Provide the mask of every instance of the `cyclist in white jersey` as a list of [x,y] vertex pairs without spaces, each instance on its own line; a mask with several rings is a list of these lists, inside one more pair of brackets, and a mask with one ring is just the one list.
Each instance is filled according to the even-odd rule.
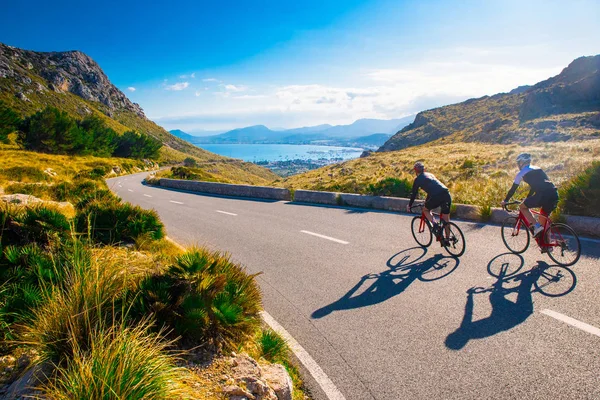
[[[516,176],[513,185],[501,205],[508,203],[522,181],[524,181],[530,185],[530,191],[527,197],[520,206],[521,211],[531,225],[533,223],[533,235],[536,236],[541,233],[546,222],[546,215],[548,216],[556,209],[558,202],[558,193],[555,185],[551,182],[546,174],[541,168],[531,165],[531,155],[528,153],[521,153],[516,160],[520,171]],[[539,217],[540,221],[536,222],[534,217],[529,209],[541,207],[542,211]]]

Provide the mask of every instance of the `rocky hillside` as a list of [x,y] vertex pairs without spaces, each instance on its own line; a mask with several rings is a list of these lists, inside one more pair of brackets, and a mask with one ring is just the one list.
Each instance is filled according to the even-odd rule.
[[199,163],[210,162],[210,168],[214,169],[214,163],[226,162],[228,169],[236,169],[245,182],[264,183],[276,177],[270,171],[252,164],[235,161],[203,150],[171,134],[145,117],[143,110],[139,105],[130,101],[125,94],[113,85],[97,63],[87,55],[78,51],[56,52],[37,52],[20,49],[0,43],[0,100],[24,116],[31,114],[48,106],[52,106],[64,111],[79,119],[91,114],[96,114],[119,134],[132,129],[147,134],[161,141],[165,145],[161,151],[161,162],[168,163],[179,162],[192,155]]
[[430,110],[419,113],[414,122],[397,133],[382,146],[378,151],[393,151],[438,140],[447,143],[462,142],[511,143],[522,143],[566,141],[571,139],[584,140],[600,137],[600,55],[589,57],[582,57],[575,60],[558,75],[531,87],[520,87],[510,92],[488,96]]

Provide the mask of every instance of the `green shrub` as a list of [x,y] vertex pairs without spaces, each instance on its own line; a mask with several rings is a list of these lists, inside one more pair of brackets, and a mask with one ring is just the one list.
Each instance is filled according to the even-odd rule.
[[479,215],[480,221],[485,222],[489,221],[491,219],[492,213],[492,207],[488,204],[489,205],[484,205],[479,207]]
[[77,218],[77,227],[79,232],[88,232],[93,240],[101,243],[109,244],[120,242],[134,242],[137,237],[144,234],[149,234],[155,240],[164,237],[164,227],[157,214],[154,210],[144,210],[138,206],[134,206],[129,203],[121,203],[117,200],[113,198],[112,200],[105,199],[101,201],[97,200],[91,200],[82,212],[78,213]]
[[42,244],[48,244],[52,238],[64,239],[68,237],[71,230],[71,226],[69,220],[61,212],[41,206],[36,206],[32,207],[27,207],[21,217],[17,220],[21,225],[19,229],[25,242],[34,242]]
[[133,400],[156,399],[182,399],[193,398],[190,388],[185,385],[186,372],[184,368],[176,367],[174,358],[166,353],[168,344],[163,341],[159,335],[146,333],[146,326],[142,325],[136,328],[118,327],[100,329],[90,332],[90,350],[81,348],[75,340],[72,344],[73,348],[73,357],[68,360],[65,367],[58,369],[56,376],[44,389],[44,393],[50,398],[58,400],[85,399],[124,399]]
[[197,160],[191,157],[188,157],[184,159],[183,164],[186,167],[196,167],[197,165]]
[[389,178],[384,179],[379,181],[375,184],[370,184],[368,187],[368,193],[372,195],[383,196],[406,197],[410,195],[412,187],[412,183],[405,179]]
[[150,313],[154,315],[159,325],[174,330],[175,334],[195,343],[211,342],[217,345],[233,346],[240,341],[252,335],[259,323],[258,314],[261,308],[261,294],[253,275],[247,274],[242,267],[233,263],[221,254],[209,252],[203,249],[193,249],[178,257],[176,263],[164,274],[151,276],[140,284],[140,294],[135,308],[137,315],[142,317]]
[[289,359],[288,352],[289,354],[289,349],[285,339],[271,329],[262,329],[257,341],[258,343],[259,356],[273,363],[281,363]]
[[18,128],[21,123],[21,119],[17,113],[7,106],[4,102],[0,101],[0,142],[8,142],[8,135],[13,132]]
[[473,160],[469,159],[465,159],[461,167],[463,169],[471,169],[475,167],[475,163]]
[[568,182],[561,186],[560,191],[560,208],[563,213],[569,215],[576,215],[600,217],[600,208],[598,207],[600,196],[600,162],[594,162],[591,167],[587,168],[584,172],[573,178]]

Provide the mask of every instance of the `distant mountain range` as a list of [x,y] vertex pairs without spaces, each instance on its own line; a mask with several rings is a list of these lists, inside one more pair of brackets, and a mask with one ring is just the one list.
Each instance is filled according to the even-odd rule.
[[596,139],[600,138],[600,55],[576,58],[558,75],[531,86],[521,86],[508,93],[501,93],[491,96],[486,96],[418,113],[413,123],[403,128],[386,142],[378,151],[392,151],[436,141],[441,142],[525,143]]
[[232,130],[218,135],[208,136],[194,136],[180,130],[174,130],[170,131],[173,135],[197,145],[206,144],[316,144],[376,148],[380,146],[396,132],[409,124],[414,120],[414,116],[403,117],[405,118],[387,120],[371,119],[360,119],[351,124],[333,126],[328,124],[290,129],[274,130],[262,125],[251,126]]

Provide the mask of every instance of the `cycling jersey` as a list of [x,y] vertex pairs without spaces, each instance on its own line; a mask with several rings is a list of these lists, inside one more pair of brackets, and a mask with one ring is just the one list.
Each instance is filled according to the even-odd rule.
[[413,184],[411,196],[409,206],[412,206],[417,195],[419,188],[423,189],[427,194],[428,198],[435,197],[444,193],[448,193],[448,188],[436,178],[432,173],[425,172],[417,176]]
[[506,197],[505,202],[507,202],[511,199],[518,187],[521,181],[525,181],[531,188],[527,197],[530,197],[537,193],[541,194],[545,192],[555,192],[556,188],[542,169],[536,166],[528,165],[522,168],[516,176],[513,184]]

